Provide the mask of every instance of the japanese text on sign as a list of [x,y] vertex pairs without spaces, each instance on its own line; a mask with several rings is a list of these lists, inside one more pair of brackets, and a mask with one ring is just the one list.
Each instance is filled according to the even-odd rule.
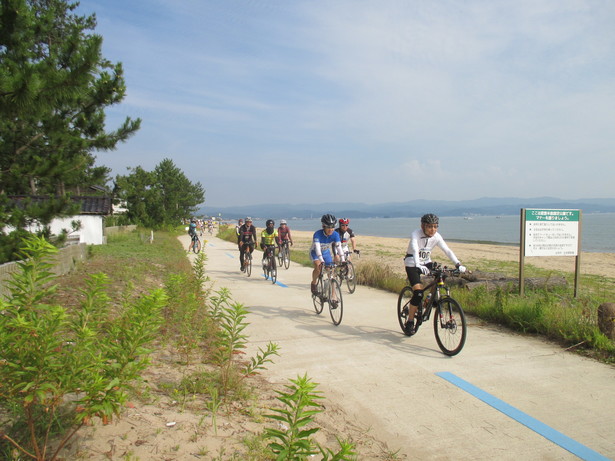
[[525,256],[576,256],[578,253],[579,217],[579,210],[547,210],[527,209],[525,217],[526,218],[525,231]]

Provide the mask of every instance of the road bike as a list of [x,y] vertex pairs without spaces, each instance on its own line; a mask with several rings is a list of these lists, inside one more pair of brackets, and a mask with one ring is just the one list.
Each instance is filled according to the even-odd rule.
[[[316,313],[319,314],[323,311],[324,303],[328,303],[331,318],[334,325],[340,325],[343,315],[343,301],[341,287],[336,275],[336,264],[326,265],[323,272],[323,262],[316,286],[316,293],[311,294]],[[322,274],[326,272],[326,276]]]
[[246,244],[244,244],[244,258],[243,267],[248,277],[250,277],[252,269],[252,254],[250,251],[250,245]]
[[280,245],[277,257],[279,266],[288,269],[290,264],[290,257],[289,240],[283,240]]
[[[347,287],[350,294],[354,293],[356,286],[356,276],[354,266],[349,258],[350,252],[346,250],[345,255],[345,261],[339,264],[336,268],[337,274],[339,282],[342,286],[345,280]],[[360,254],[357,249],[356,253]]]
[[190,243],[188,251],[192,251],[197,254],[200,252],[201,248],[201,243],[199,238],[196,232],[191,236],[191,243]]
[[272,283],[276,284],[277,278],[277,270],[275,252],[275,245],[266,245],[264,250],[263,263],[263,272],[266,277],[271,279]]
[[401,291],[398,298],[397,309],[398,318],[400,326],[405,335],[411,336],[417,332],[422,323],[429,321],[432,310],[436,311],[433,322],[435,338],[440,349],[445,355],[453,356],[459,353],[464,346],[467,334],[467,327],[465,315],[459,303],[450,296],[450,289],[445,282],[448,275],[457,276],[461,273],[456,269],[452,269],[433,263],[430,273],[434,279],[424,289],[424,300],[418,307],[413,322],[408,322],[409,308],[413,289],[409,286],[405,286]]

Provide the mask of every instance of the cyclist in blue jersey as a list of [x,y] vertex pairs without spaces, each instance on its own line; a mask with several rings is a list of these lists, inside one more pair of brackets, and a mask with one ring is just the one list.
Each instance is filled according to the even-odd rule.
[[[322,264],[331,265],[334,257],[336,262],[344,259],[341,245],[341,241],[339,233],[335,232],[335,227],[337,220],[332,214],[326,214],[321,217],[322,228],[314,233],[313,240],[310,250],[310,256],[314,264],[314,268],[312,274],[311,291],[314,295],[317,291],[316,284],[322,268]],[[332,245],[336,254],[332,257],[330,249]]]

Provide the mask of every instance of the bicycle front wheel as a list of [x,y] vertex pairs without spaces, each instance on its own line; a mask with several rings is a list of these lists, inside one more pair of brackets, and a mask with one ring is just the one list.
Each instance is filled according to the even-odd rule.
[[345,276],[346,281],[348,290],[350,294],[354,293],[354,292],[356,288],[356,280],[354,267],[352,263],[353,262],[348,261],[347,264],[347,270]]
[[323,282],[322,278],[319,278],[316,284],[316,288],[317,294],[312,294],[312,298],[315,310],[318,315],[323,311],[324,301]]
[[290,264],[290,251],[288,245],[285,245],[284,247],[283,258],[283,264],[285,269],[288,269]]
[[434,331],[437,343],[442,352],[448,356],[453,356],[459,353],[464,346],[466,340],[467,330],[465,315],[461,307],[457,301],[450,297],[446,297],[438,301],[436,308],[436,314],[434,317]]
[[252,258],[251,254],[248,254],[244,256],[247,257],[247,261],[246,270],[247,276],[250,277],[252,269]]
[[328,303],[329,305],[330,315],[334,325],[340,325],[343,315],[343,301],[341,289],[339,282],[335,279],[330,280],[329,288]]
[[269,270],[272,283],[275,284],[277,280],[277,274],[276,259],[273,255],[270,258],[270,265]]
[[201,248],[201,244],[200,240],[196,239],[193,246],[193,250],[195,254],[198,254],[200,252]]

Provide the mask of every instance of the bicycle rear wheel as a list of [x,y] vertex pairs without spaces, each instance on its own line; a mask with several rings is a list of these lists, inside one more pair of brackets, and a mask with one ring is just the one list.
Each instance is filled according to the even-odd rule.
[[352,263],[353,262],[348,261],[347,264],[347,270],[345,276],[345,278],[347,285],[348,290],[350,294],[354,293],[354,292],[356,288],[356,280],[354,267]]
[[283,246],[278,249],[278,253],[276,257],[277,258],[278,266],[282,266],[283,264]]
[[457,301],[449,297],[445,297],[438,302],[436,308],[436,314],[434,317],[434,331],[437,343],[442,352],[446,355],[453,356],[459,353],[462,349],[465,343],[467,332],[467,328],[465,315],[461,307]]
[[332,279],[329,286],[328,303],[329,305],[330,315],[334,325],[340,325],[343,315],[343,300],[342,296],[341,287],[339,283],[336,279]]
[[324,302],[323,281],[320,276],[316,284],[316,288],[317,294],[312,294],[312,298],[315,310],[318,315],[323,311]]
[[283,264],[285,269],[288,269],[290,264],[290,250],[288,246],[288,244],[285,244],[283,248],[284,251],[283,256]]
[[397,307],[397,311],[399,324],[402,331],[405,335],[410,336],[413,334],[410,329],[406,328],[406,324],[408,319],[410,305],[410,301],[413,294],[412,290],[410,286],[405,286],[401,291],[398,298]]

